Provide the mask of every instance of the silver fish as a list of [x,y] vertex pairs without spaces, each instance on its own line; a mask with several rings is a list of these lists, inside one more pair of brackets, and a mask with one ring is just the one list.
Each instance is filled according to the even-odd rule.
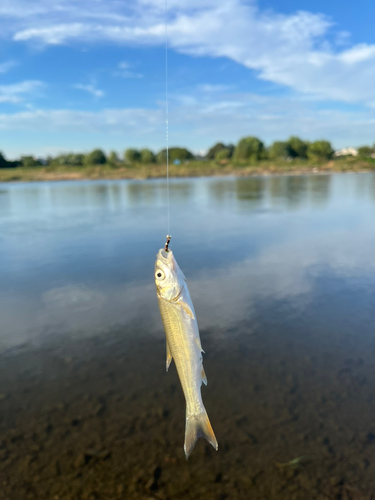
[[186,421],[184,451],[187,459],[194,447],[198,438],[202,435],[217,451],[218,445],[201,397],[201,387],[202,381],[207,386],[207,379],[203,368],[202,355],[203,350],[201,346],[197,321],[193,305],[186,282],[185,277],[178,265],[171,250],[159,249],[155,265],[155,280],[160,311],[166,335],[166,343],[167,357],[166,366],[167,372],[173,357],[186,400]]

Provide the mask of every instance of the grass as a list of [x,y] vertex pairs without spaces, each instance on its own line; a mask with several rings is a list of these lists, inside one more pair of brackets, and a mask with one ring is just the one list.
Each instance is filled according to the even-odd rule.
[[[313,173],[344,172],[375,171],[375,159],[359,159],[350,157],[321,162],[315,162],[307,160],[277,161],[264,160],[253,164],[244,163],[240,164],[225,160],[220,162],[212,161],[193,161],[179,165],[170,165],[170,177],[191,177],[229,175],[240,176],[296,173],[294,174]],[[40,167],[0,169],[0,182],[23,181],[47,181],[70,180],[99,179],[133,179],[164,178],[166,174],[166,165],[160,165],[156,164],[127,166],[120,165],[116,167],[106,164],[80,167],[56,166],[44,166]]]

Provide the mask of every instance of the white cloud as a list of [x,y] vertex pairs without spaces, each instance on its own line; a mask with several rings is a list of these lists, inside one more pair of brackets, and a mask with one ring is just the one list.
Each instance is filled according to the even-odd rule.
[[17,33],[13,37],[15,41],[25,41],[34,39],[38,39],[47,44],[56,45],[63,43],[68,39],[82,36],[88,29],[83,23],[72,23],[70,24],[61,24],[50,27],[42,28],[32,28],[23,30]]
[[126,61],[121,61],[118,66],[118,70],[114,73],[116,77],[117,76],[121,76],[123,78],[143,78],[143,74],[139,73],[140,72],[133,71],[133,65],[132,65]]
[[352,48],[345,51],[341,53],[341,59],[344,63],[349,65],[354,64],[372,59],[375,57],[375,45],[359,44]]
[[[170,45],[176,51],[197,56],[225,57],[256,71],[260,78],[324,99],[371,104],[375,101],[375,45],[364,43],[350,46],[348,34],[333,32],[333,22],[321,14],[300,11],[289,15],[283,15],[276,12],[259,10],[255,1],[250,3],[243,0],[203,1],[169,0],[168,29]],[[57,0],[53,2],[37,0],[31,4],[24,0],[2,1],[0,13],[3,17],[3,35],[18,41],[57,44],[78,42],[93,43],[100,41],[109,41],[120,44],[161,45],[165,43],[164,3],[157,0],[144,0],[121,2],[114,0],[98,0],[94,3],[83,0],[79,4],[72,0]],[[124,69],[123,77],[139,77],[128,69]],[[337,45],[327,42],[332,30]],[[345,49],[341,41],[345,40]]]
[[96,98],[100,98],[104,96],[105,95],[104,91],[101,90],[96,87],[95,83],[91,83],[93,84],[88,84],[86,85],[82,84],[78,84],[74,85],[74,88],[87,92]]
[[[169,43],[172,50],[191,55],[228,58],[253,70],[261,78],[296,90],[292,97],[270,97],[246,93],[235,93],[234,87],[204,83],[183,95],[171,95],[171,141],[198,149],[205,148],[217,140],[236,142],[243,135],[255,134],[267,142],[296,133],[309,139],[329,137],[336,147],[372,143],[375,132],[373,109],[375,105],[375,45],[365,43],[352,45],[347,33],[335,33],[332,22],[322,14],[299,12],[289,15],[261,11],[256,3],[243,0],[169,0]],[[36,0],[31,3],[25,0],[3,0],[0,5],[0,36],[23,43],[62,44],[109,42],[125,45],[163,45],[165,41],[164,3],[157,0],[131,0],[127,2],[96,0],[90,3],[86,0]],[[150,137],[146,140],[151,147],[162,147],[156,136],[163,128],[165,103],[158,103],[156,109],[104,109],[95,113],[57,109],[47,110],[33,109],[20,113],[0,115],[0,130],[44,130],[60,132],[127,134],[129,143],[137,145],[137,137]],[[19,103],[38,88],[42,82],[27,81],[16,84],[0,86],[0,102]],[[315,103],[323,99],[366,104],[351,111],[319,109]],[[124,78],[142,78],[137,67],[124,60],[112,71]],[[105,93],[92,84],[76,84],[76,88],[89,93],[99,100]],[[9,67],[9,61],[4,63],[3,72]],[[336,44],[327,42],[328,38],[337,40]],[[108,139],[103,137],[103,148]]]
[[201,84],[198,86],[198,90],[199,90],[206,93],[218,93],[225,92],[231,89],[232,87],[228,85],[216,84]]
[[18,63],[14,62],[16,61],[10,60],[2,63],[0,63],[0,74],[2,74],[6,73],[13,68]]
[[[366,143],[372,144],[375,136],[375,119],[372,112],[365,109],[361,111],[316,110],[314,102],[282,97],[267,97],[254,94],[226,93],[225,100],[219,101],[215,93],[203,96],[197,92],[189,100],[171,95],[170,110],[173,121],[170,131],[170,144],[187,146],[195,150],[206,148],[219,141],[236,143],[240,137],[247,135],[256,135],[268,143],[276,139],[283,140],[297,131],[300,136],[310,140],[329,137],[336,148],[350,144],[354,146]],[[129,146],[160,148],[164,146],[165,136],[164,128],[165,116],[164,102],[157,108],[104,109],[96,112],[58,109],[50,110],[30,110],[9,114],[0,114],[0,131],[24,131],[47,132],[53,146],[63,150],[68,142],[61,142],[63,137],[80,134],[80,150],[92,148],[94,138],[97,145],[106,149],[121,148]],[[22,144],[18,150],[5,148],[6,155],[16,156],[24,153]],[[35,143],[35,153],[40,155],[40,145]],[[91,134],[100,134],[96,138]],[[123,141],[126,136],[126,145]]]
[[139,134],[145,134],[158,127],[163,123],[163,116],[162,112],[157,110],[137,109],[105,109],[98,112],[77,111],[67,110],[43,110],[25,111],[12,114],[0,114],[0,130],[32,130],[56,132],[71,132],[73,131],[89,133],[98,132],[134,132],[135,126]]
[[43,82],[35,80],[28,80],[18,83],[6,85],[0,85],[0,103],[10,103],[15,104],[24,101],[26,97],[28,97],[44,86]]
[[127,70],[131,68],[131,64],[125,61],[123,61],[119,63],[118,66],[119,69]]

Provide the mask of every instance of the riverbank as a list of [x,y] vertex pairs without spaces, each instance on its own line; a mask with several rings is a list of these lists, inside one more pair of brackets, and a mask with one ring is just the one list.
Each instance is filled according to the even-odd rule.
[[[194,161],[180,165],[170,165],[170,177],[190,177],[213,176],[240,176],[282,174],[297,174],[339,172],[350,172],[375,171],[375,159],[359,160],[355,158],[347,158],[345,159],[337,159],[321,163],[315,163],[307,160],[279,161],[281,162],[263,161],[253,164],[248,164],[218,163],[214,161]],[[58,167],[46,166],[40,167],[0,169],[0,182],[14,182],[75,180],[106,179],[136,179],[163,178],[166,174],[166,165],[156,165],[158,164],[113,167],[106,164],[81,167],[62,166]]]

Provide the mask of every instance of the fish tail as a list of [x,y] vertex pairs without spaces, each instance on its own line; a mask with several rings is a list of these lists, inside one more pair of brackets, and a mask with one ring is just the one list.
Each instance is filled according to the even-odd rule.
[[185,453],[187,460],[191,453],[199,437],[204,437],[217,451],[218,447],[218,444],[206,411],[204,408],[201,414],[187,414],[186,419],[185,441],[184,448]]

